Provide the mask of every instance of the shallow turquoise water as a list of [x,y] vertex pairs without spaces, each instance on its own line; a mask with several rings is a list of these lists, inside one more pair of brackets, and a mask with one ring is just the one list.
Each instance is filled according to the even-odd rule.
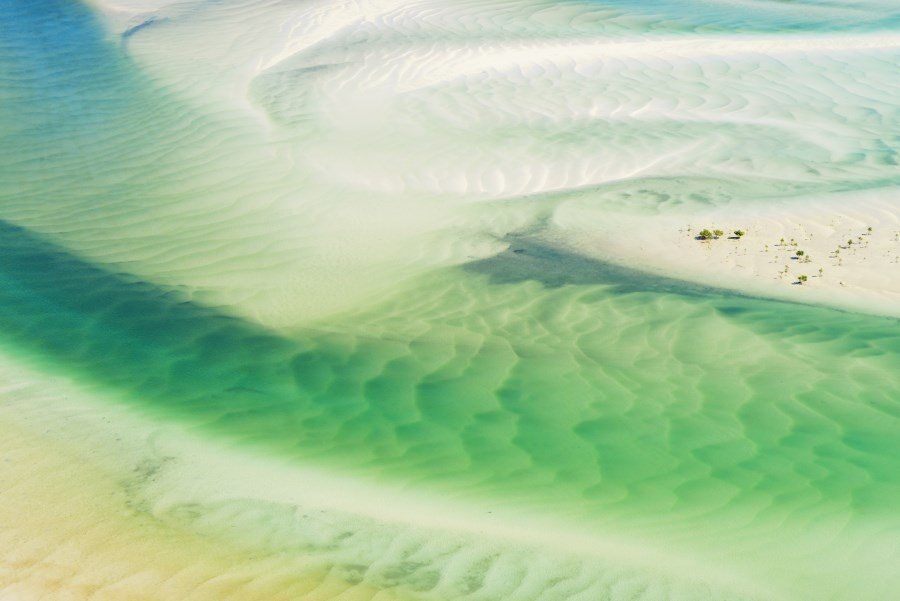
[[614,7],[632,15],[649,15],[670,23],[673,28],[719,30],[731,33],[856,31],[879,31],[895,29],[900,23],[900,12],[891,2],[824,2],[816,1],[784,2],[755,1],[739,2],[694,1],[685,3],[668,0],[637,1],[633,0],[604,0],[598,5]]
[[[846,579],[897,583],[889,568],[896,555],[900,491],[900,321],[750,297],[649,276],[550,248],[526,235],[511,238],[515,250],[397,280],[396,290],[356,307],[282,332],[266,327],[203,291],[205,264],[227,273],[230,261],[254,266],[256,248],[278,224],[278,215],[253,216],[240,205],[246,173],[285,190],[294,181],[253,154],[257,139],[239,127],[219,128],[228,117],[208,115],[147,77],[83,6],[68,2],[1,2],[0,77],[5,84],[0,119],[0,346],[51,373],[65,373],[151,415],[187,424],[196,432],[246,451],[489,506],[526,509],[558,516],[587,529],[610,527],[664,540],[687,541],[710,552],[733,549],[736,564],[762,562],[760,549],[787,544],[804,579],[814,563],[800,558],[808,541],[826,572],[843,560],[842,540],[863,546],[872,523],[882,529],[877,544],[890,552]],[[888,10],[876,18],[860,12],[848,20],[828,12],[752,12],[729,3],[695,16],[672,15],[677,27],[743,31],[880,30],[897,26],[897,12]],[[130,251],[137,266],[169,252],[177,255],[165,268],[196,283],[190,287],[147,281],[131,271]],[[887,185],[897,178],[885,159],[854,185]],[[672,3],[610,4],[629,12],[673,13]],[[175,232],[186,250],[155,246],[157,231]],[[241,217],[236,225],[200,227],[234,213]],[[881,147],[866,156],[892,157],[897,148]],[[209,153],[216,147],[236,149],[224,159]],[[839,594],[852,598],[853,584]]]

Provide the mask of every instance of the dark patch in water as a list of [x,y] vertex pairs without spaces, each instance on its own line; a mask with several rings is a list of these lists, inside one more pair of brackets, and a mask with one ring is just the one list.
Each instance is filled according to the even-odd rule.
[[717,311],[722,314],[731,316],[732,315],[739,315],[744,313],[748,313],[749,309],[745,307],[733,306],[722,306],[717,308]]
[[165,17],[162,18],[152,17],[147,19],[139,24],[129,28],[122,33],[121,38],[124,45],[131,37],[140,31],[161,23],[165,23],[169,21],[169,19]]
[[[509,235],[503,239],[511,244],[507,250],[494,256],[466,263],[461,268],[466,271],[486,275],[492,284],[510,284],[533,280],[548,288],[558,288],[564,286],[605,286],[615,293],[651,293],[674,294],[686,297],[702,297],[713,298],[727,304],[715,308],[720,314],[736,318],[757,312],[760,307],[765,311],[794,309],[801,311],[821,311],[857,314],[838,308],[752,295],[733,290],[699,284],[649,273],[603,261],[553,246],[533,238],[541,228],[529,228],[527,235],[517,234]],[[899,320],[892,317],[862,314],[857,315],[896,324]],[[738,306],[734,304],[746,301],[763,302],[764,306]]]
[[614,286],[617,292],[665,292],[686,295],[727,294],[738,295],[725,290],[694,284],[680,280],[658,276],[592,258],[519,236],[509,236],[510,248],[498,255],[464,264],[463,270],[487,275],[493,284],[511,284],[530,280],[535,281],[548,288],[556,288],[568,285],[599,285]]

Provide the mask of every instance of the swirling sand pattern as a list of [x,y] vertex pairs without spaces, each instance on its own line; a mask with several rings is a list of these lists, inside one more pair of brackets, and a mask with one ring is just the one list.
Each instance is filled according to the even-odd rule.
[[[0,337],[5,465],[0,532],[0,594],[15,598],[456,599],[885,599],[898,594],[900,330],[897,319],[761,298],[708,278],[692,283],[657,276],[562,245],[566,207],[607,215],[645,215],[856,193],[876,194],[885,212],[897,190],[898,10],[890,3],[708,3],[690,12],[663,2],[526,2],[141,2],[114,0],[88,8],[69,2],[0,0],[0,78],[4,82],[0,162]],[[70,504],[20,521],[15,515],[66,495]]]

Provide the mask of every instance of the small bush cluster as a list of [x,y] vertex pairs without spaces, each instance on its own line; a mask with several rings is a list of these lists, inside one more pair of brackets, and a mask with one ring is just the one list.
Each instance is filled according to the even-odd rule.
[[[698,233],[697,239],[704,240],[718,239],[724,236],[725,232],[720,229],[703,229]],[[732,233],[738,238],[740,238],[746,234],[746,232],[742,230],[736,230]]]

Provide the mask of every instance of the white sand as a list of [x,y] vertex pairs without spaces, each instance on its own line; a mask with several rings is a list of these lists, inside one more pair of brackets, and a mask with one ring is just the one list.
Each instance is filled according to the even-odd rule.
[[[557,213],[558,239],[565,239],[573,248],[596,257],[666,276],[718,287],[792,301],[813,303],[900,317],[900,204],[894,190],[884,190],[787,201],[760,201],[758,206],[727,206],[712,210],[681,211],[657,216],[599,213],[575,204],[562,207]],[[721,239],[698,241],[696,237],[703,228],[727,232]],[[742,239],[733,239],[733,230],[747,231]],[[800,285],[799,275],[806,275],[808,280]]]

